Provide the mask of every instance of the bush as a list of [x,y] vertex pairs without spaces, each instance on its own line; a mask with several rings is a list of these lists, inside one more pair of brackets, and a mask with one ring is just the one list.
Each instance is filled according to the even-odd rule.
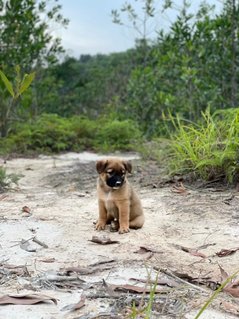
[[76,116],[69,118],[63,118],[55,114],[43,114],[33,122],[29,123],[18,123],[7,138],[0,139],[0,154],[9,153],[25,154],[52,153],[56,153],[68,151],[94,150],[103,151],[130,150],[136,147],[134,144],[140,138],[141,134],[133,121],[121,121],[104,118],[99,119],[94,121],[84,117]]
[[31,129],[31,135],[30,139],[31,143],[30,142],[29,148],[35,150],[40,150],[46,152],[58,152],[70,150],[72,147],[72,142],[75,138],[75,132],[73,132],[70,121],[66,120],[55,114],[42,114],[36,122],[32,124]]
[[137,126],[133,121],[129,120],[125,120],[121,121],[117,120],[114,120],[110,122],[103,122],[99,129],[98,134],[96,138],[95,145],[99,150],[105,151],[126,150],[124,151],[134,150],[137,148],[137,144],[140,140],[141,134]]
[[235,109],[220,110],[211,115],[209,110],[202,114],[202,121],[198,124],[183,124],[183,121],[178,118],[174,121],[176,129],[176,134],[171,135],[172,143],[172,157],[171,166],[174,172],[194,172],[196,176],[200,176],[204,179],[208,180],[225,177],[229,183],[233,182],[237,176],[239,171],[239,167],[238,163],[239,159],[239,152],[238,148],[239,142],[239,108]]
[[97,122],[84,117],[75,116],[70,119],[71,123],[71,128],[75,135],[75,139],[73,141],[72,150],[76,151],[84,149],[93,149],[93,142],[96,136],[97,136],[98,126]]

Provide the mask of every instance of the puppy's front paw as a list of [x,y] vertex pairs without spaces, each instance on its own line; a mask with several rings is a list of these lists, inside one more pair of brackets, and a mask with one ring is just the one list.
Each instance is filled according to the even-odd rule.
[[95,229],[98,230],[104,230],[105,228],[106,222],[102,221],[98,221],[96,224]]
[[123,227],[120,227],[119,232],[119,234],[122,234],[130,232],[129,227],[125,226],[121,226]]

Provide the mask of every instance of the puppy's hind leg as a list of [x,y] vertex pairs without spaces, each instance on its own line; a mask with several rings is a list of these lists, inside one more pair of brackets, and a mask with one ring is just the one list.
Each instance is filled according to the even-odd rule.
[[129,222],[129,227],[135,229],[142,228],[143,225],[145,220],[144,215],[139,215],[141,216],[138,216]]

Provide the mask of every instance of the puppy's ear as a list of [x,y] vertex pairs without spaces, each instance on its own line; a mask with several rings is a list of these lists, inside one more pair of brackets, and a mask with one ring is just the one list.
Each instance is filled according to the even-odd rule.
[[131,162],[127,161],[123,161],[123,164],[126,170],[130,173],[132,172],[132,166]]
[[107,165],[108,161],[104,159],[102,160],[97,161],[96,165],[96,169],[99,174],[103,173]]

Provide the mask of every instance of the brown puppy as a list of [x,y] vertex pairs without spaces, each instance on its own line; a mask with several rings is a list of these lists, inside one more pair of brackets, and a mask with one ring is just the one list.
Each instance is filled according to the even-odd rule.
[[129,228],[141,228],[144,223],[144,216],[140,200],[127,179],[127,172],[131,173],[132,167],[131,162],[122,160],[118,158],[110,158],[106,159],[100,160],[96,163],[96,168],[99,174],[97,183],[97,187],[99,210],[99,218],[96,225],[96,230],[101,230],[105,229],[105,225],[110,222],[116,220],[119,222],[119,232],[120,234],[129,232]]

